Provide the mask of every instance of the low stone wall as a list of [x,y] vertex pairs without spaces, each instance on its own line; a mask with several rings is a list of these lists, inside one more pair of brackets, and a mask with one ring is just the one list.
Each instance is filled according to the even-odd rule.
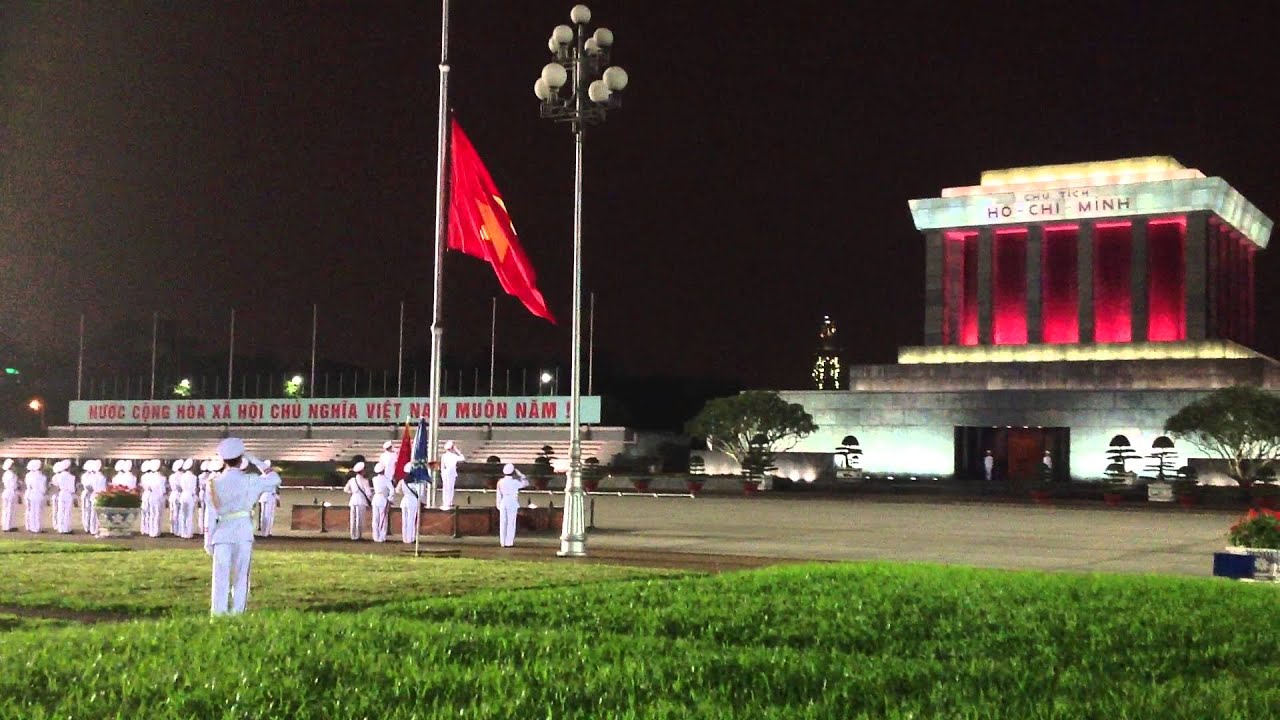
[[[460,507],[448,511],[424,508],[419,514],[419,532],[424,535],[445,536],[477,536],[494,535],[498,532],[499,518],[497,509],[493,507]],[[290,529],[297,531],[328,532],[344,535],[349,532],[350,515],[348,506],[295,505],[290,508]],[[522,507],[517,516],[518,530],[532,532],[559,531],[563,523],[563,509],[548,507]],[[388,536],[400,536],[401,512],[397,506],[389,510]],[[370,515],[366,513],[362,531],[369,532]]]

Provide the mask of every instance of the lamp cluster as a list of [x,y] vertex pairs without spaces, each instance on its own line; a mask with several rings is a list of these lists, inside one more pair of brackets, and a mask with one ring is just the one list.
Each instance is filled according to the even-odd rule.
[[540,116],[558,121],[572,121],[578,127],[578,123],[595,124],[604,121],[607,110],[620,104],[618,93],[628,85],[628,75],[623,68],[609,65],[609,55],[614,39],[612,31],[602,26],[587,34],[592,11],[584,5],[577,5],[570,11],[572,25],[559,25],[554,29],[548,42],[553,61],[544,66],[534,86],[535,95],[541,101]]

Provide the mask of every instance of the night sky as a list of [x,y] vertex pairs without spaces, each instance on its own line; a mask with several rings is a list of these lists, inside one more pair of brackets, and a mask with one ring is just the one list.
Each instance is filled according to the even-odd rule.
[[[595,21],[617,35],[613,61],[631,74],[622,107],[586,135],[585,288],[597,294],[596,365],[617,377],[703,377],[754,387],[805,387],[821,316],[837,320],[850,362],[892,362],[898,345],[921,343],[923,248],[906,200],[937,195],[941,187],[976,184],[982,169],[1166,154],[1229,182],[1273,219],[1280,216],[1276,133],[1280,11],[1274,3],[1016,3],[680,2],[613,0],[591,3]],[[310,305],[319,303],[321,361],[395,370],[399,302],[407,301],[407,352],[425,358],[429,337],[440,18],[439,2],[140,3],[16,2],[0,8],[0,353],[32,359],[51,387],[74,382],[78,316],[87,316],[86,374],[148,370],[113,350],[123,332],[149,338],[152,311],[159,311],[188,354],[225,354],[229,310],[237,308],[237,349],[304,370],[310,355]],[[568,379],[573,153],[569,129],[539,118],[533,88],[553,25],[568,22],[568,0],[455,0],[451,20],[451,105],[497,181],[558,326],[534,318],[512,297],[498,301],[498,352],[516,366],[559,363]],[[487,264],[451,252],[446,262],[446,343],[455,366],[488,366],[490,298],[502,292]],[[1278,356],[1280,254],[1258,256],[1259,349]]]

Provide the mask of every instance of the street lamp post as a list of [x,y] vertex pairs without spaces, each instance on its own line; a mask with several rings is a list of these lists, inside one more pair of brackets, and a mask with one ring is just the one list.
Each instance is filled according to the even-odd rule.
[[572,319],[571,329],[570,454],[565,491],[564,519],[559,556],[582,556],[586,555],[585,500],[581,477],[580,406],[581,344],[583,143],[585,126],[605,121],[607,111],[619,106],[618,92],[626,87],[629,78],[622,68],[607,65],[614,34],[607,28],[597,28],[588,38],[587,25],[591,19],[591,11],[584,5],[575,5],[570,12],[571,25],[560,25],[555,28],[548,43],[553,60],[544,66],[533,90],[540,102],[540,117],[569,124],[575,140]]
[[40,428],[42,434],[46,432],[47,424],[46,426],[45,406],[42,400],[35,398],[28,403],[28,407],[39,416]]

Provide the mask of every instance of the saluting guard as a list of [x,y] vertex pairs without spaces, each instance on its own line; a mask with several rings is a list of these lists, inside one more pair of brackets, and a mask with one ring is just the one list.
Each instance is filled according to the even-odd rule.
[[454,506],[455,488],[458,475],[458,466],[460,462],[465,461],[465,456],[457,448],[453,440],[449,440],[444,443],[444,452],[440,458],[442,485],[442,510],[449,510]]
[[372,488],[368,479],[364,477],[365,461],[358,461],[352,468],[354,474],[348,481],[343,490],[350,495],[349,501],[350,531],[352,541],[361,539],[363,516],[371,504]]
[[512,463],[506,463],[503,468],[504,476],[498,481],[496,501],[499,512],[500,526],[499,530],[501,546],[511,548],[514,544],[519,506],[519,492],[521,488],[527,487],[529,483],[525,475],[516,469]]
[[34,459],[28,462],[27,467],[28,471],[24,478],[24,491],[23,495],[25,510],[26,529],[34,534],[42,532],[43,513],[48,483],[48,479],[41,470],[43,465],[42,460]]
[[242,459],[262,469],[258,460],[245,452],[242,439],[232,437],[220,441],[217,452],[228,468],[209,483],[209,499],[213,509],[214,524],[209,545],[213,556],[211,616],[228,614],[228,600],[230,600],[230,614],[244,613],[249,591],[249,576],[254,538],[250,509],[262,494],[277,489],[280,481],[278,474],[270,478],[259,475],[246,473],[240,469]]
[[16,513],[16,507],[19,501],[18,484],[18,477],[12,470],[14,463],[13,458],[8,458],[3,461],[3,474],[0,478],[0,484],[3,488],[0,492],[0,531],[9,532],[17,529],[14,523],[14,517]]
[[173,461],[171,465],[171,471],[168,478],[166,499],[169,519],[170,532],[177,536],[179,502],[181,490],[180,484],[184,460],[180,458]]

